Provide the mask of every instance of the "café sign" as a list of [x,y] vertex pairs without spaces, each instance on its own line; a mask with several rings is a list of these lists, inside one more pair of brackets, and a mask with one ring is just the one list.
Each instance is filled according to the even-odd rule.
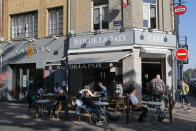
[[95,68],[102,68],[102,64],[72,64],[74,65],[69,65],[69,69],[82,69]]
[[139,31],[135,31],[135,44],[142,45],[158,46],[174,47],[176,47],[176,36],[171,34],[162,33],[156,32],[151,32]]
[[[51,51],[52,50],[48,47],[34,47],[36,48],[32,48],[32,52],[33,54],[36,53],[46,53]],[[26,48],[18,48],[16,51],[16,53],[17,55],[21,53],[24,54],[24,53],[28,53],[29,49],[29,47],[24,47]]]
[[70,49],[83,48],[96,47],[113,46],[128,45],[133,44],[133,30],[128,30],[124,32],[112,32],[101,34],[96,35],[92,34],[84,35],[79,36],[71,37],[69,42],[70,46],[69,44]]

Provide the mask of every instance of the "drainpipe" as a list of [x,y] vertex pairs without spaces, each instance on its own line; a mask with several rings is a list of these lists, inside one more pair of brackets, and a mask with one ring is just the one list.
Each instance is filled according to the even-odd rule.
[[70,8],[71,5],[70,0],[68,0],[68,22],[67,20],[68,24],[67,27],[68,25],[67,29],[68,27],[67,32],[68,34],[70,31],[70,17],[71,11],[70,13],[71,7]]

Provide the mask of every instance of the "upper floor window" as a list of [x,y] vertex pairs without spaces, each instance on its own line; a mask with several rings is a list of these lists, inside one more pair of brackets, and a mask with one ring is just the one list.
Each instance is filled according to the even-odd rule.
[[48,35],[50,35],[63,34],[63,8],[56,8],[54,9],[49,9],[48,12]]
[[109,27],[109,13],[108,4],[108,0],[94,0],[93,3],[93,29],[96,30],[108,29]]
[[21,15],[15,15],[11,16],[11,39],[18,39],[30,37],[36,37],[37,35],[37,26],[38,20],[37,13],[35,12],[31,12],[33,13],[29,13]]
[[158,15],[157,11],[158,13],[157,8],[157,0],[143,0],[143,27],[146,28],[157,29],[158,25],[158,20],[157,16],[158,18],[157,13]]

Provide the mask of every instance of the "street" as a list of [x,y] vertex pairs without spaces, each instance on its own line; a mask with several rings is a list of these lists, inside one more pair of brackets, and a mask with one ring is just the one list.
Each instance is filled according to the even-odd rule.
[[[89,130],[87,131],[95,130],[102,131],[100,130],[117,131],[125,131],[123,130],[138,131],[173,131],[175,130],[180,131],[196,131],[196,98],[191,98],[192,111],[190,112],[186,111],[185,109],[179,108],[181,107],[180,103],[176,103],[176,105],[174,109],[174,123],[170,124],[168,119],[164,120],[164,122],[154,122],[148,121],[143,123],[139,123],[137,122],[135,117],[131,118],[129,124],[126,124],[126,117],[125,113],[115,113],[119,116],[119,120],[114,122],[110,122],[108,126],[105,129],[104,127],[101,123],[94,125],[89,125],[89,124],[88,120],[85,120],[85,122],[82,118],[81,121],[78,125],[77,120],[77,118],[75,114],[75,112],[70,112],[69,118],[63,119],[64,120],[59,120],[55,118],[51,120],[45,120],[38,118],[32,118],[32,117],[28,108],[27,104],[22,103],[4,102],[0,102],[0,131],[32,131],[36,130],[43,131],[62,131],[75,130],[84,131]],[[147,116],[150,117],[150,115]]]

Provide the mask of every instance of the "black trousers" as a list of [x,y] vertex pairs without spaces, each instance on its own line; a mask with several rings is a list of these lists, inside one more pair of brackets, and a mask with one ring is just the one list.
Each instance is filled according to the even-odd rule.
[[144,107],[139,108],[135,109],[135,111],[142,111],[142,113],[140,115],[139,120],[140,120],[146,117],[147,111],[148,113],[148,108]]

